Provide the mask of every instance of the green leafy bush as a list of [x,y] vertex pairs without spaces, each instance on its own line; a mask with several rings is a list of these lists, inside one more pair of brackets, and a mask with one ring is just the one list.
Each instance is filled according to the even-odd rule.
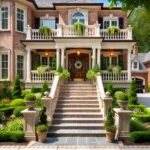
[[123,55],[119,55],[118,58],[118,64],[121,68],[121,70],[124,70],[124,66]]
[[11,120],[6,124],[6,130],[11,131],[23,131],[23,120],[19,118],[15,118],[17,119]]
[[44,92],[49,91],[50,90],[48,84],[48,82],[46,80],[43,84],[41,91],[42,96],[44,96]]
[[52,66],[49,68],[52,70],[56,70],[56,55],[52,57]]
[[145,105],[141,104],[137,105],[129,105],[131,104],[127,105],[127,109],[131,110],[132,111],[136,108],[140,108],[144,113],[145,108],[146,109]]
[[111,81],[109,81],[106,88],[107,92],[110,92],[110,95],[113,96],[113,85]]
[[12,142],[10,141],[15,142],[23,142],[24,140],[24,132],[22,131],[7,131],[3,130],[5,131],[0,131],[0,142]]
[[41,26],[39,29],[39,33],[43,34],[45,38],[48,38],[49,37],[51,33],[51,29],[47,26]]
[[21,92],[20,79],[18,74],[15,79],[12,93],[12,99],[22,98],[21,97]]
[[40,110],[39,121],[39,125],[43,125],[43,124],[47,125],[47,118],[46,111],[46,107],[43,107],[41,111]]
[[26,107],[24,106],[20,106],[16,108],[15,108],[13,112],[13,114],[17,117],[22,117],[24,115],[20,112],[26,109]]
[[139,131],[146,131],[147,129],[146,128],[140,121],[136,120],[131,120],[130,125],[130,132]]
[[1,107],[0,112],[3,112],[4,113],[6,117],[8,117],[13,114],[13,112],[15,108],[16,107],[10,107],[6,108],[2,108]]
[[10,104],[12,106],[25,106],[24,101],[23,99],[17,99],[13,100]]
[[130,84],[129,95],[129,104],[137,105],[137,95],[136,82],[135,80],[132,80]]
[[45,65],[41,65],[43,66],[39,66],[37,69],[38,74],[41,75],[48,71],[50,71],[50,67]]
[[25,97],[24,100],[29,101],[35,101],[36,100],[36,96],[32,93],[28,93]]
[[57,72],[60,73],[64,72],[63,71],[63,69],[60,63],[57,69]]
[[31,91],[31,93],[36,93],[36,90],[34,86],[32,86]]
[[131,117],[134,117],[143,122],[150,122],[150,113],[148,114],[131,114]]
[[150,92],[150,86],[147,86],[146,88],[146,92]]
[[114,66],[112,69],[112,73],[116,76],[120,76],[121,71],[121,67],[117,65],[118,66]]
[[84,34],[85,30],[85,25],[84,24],[80,22],[76,22],[74,25],[74,31],[75,35],[82,36]]
[[44,124],[40,125],[38,125],[36,129],[38,132],[46,132],[48,130],[48,126]]
[[128,101],[128,95],[127,94],[122,92],[123,93],[120,93],[116,96],[117,100],[124,101]]
[[35,59],[34,67],[35,71],[41,64],[40,63],[40,55],[37,55]]
[[131,141],[136,143],[149,142],[150,140],[150,131],[134,131],[136,132],[132,132],[130,135],[130,137]]
[[120,94],[124,92],[120,91],[117,91],[116,93],[115,91],[114,97],[116,97]]
[[102,54],[101,56],[101,70],[106,70],[107,68],[105,58]]
[[69,79],[70,78],[70,74],[68,70],[66,70],[66,69],[61,72],[63,73],[59,73],[60,78],[63,79]]
[[42,107],[42,103],[41,99],[42,95],[41,93],[36,93],[34,94],[36,97],[36,106],[41,107]]
[[4,103],[0,104],[0,109],[3,108],[10,107],[10,104],[2,104]]
[[109,34],[112,36],[116,33],[119,33],[120,30],[119,27],[115,26],[110,26],[108,29]]
[[133,113],[136,114],[144,114],[144,112],[139,108],[135,108],[134,110],[133,108]]
[[96,64],[93,69],[94,72],[96,73],[100,72],[100,69],[98,64]]
[[27,90],[23,90],[21,94],[21,98],[23,98],[27,95],[25,94],[31,93]]

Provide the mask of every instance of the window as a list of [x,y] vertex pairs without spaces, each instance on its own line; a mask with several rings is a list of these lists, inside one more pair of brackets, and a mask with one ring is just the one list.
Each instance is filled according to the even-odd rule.
[[17,30],[23,32],[24,32],[24,10],[22,10],[18,8],[17,9]]
[[1,10],[1,29],[8,29],[8,7],[2,7]]
[[20,79],[24,79],[24,63],[23,63],[24,61],[24,57],[21,55],[17,55],[17,75],[19,75]]
[[47,65],[52,66],[52,61],[53,57],[42,57],[42,65]]
[[109,57],[105,57],[106,66],[109,66],[110,65],[110,61]]
[[85,18],[83,14],[79,12],[78,12],[74,14],[73,13],[72,20],[72,25],[77,22],[81,22],[85,24]]
[[136,60],[135,62],[133,62],[132,66],[133,70],[138,70],[139,64]]
[[48,20],[41,20],[41,26],[47,26],[51,28],[49,29],[55,29],[56,27],[56,23],[55,19],[52,19]]
[[117,65],[118,64],[117,61],[117,57],[111,57],[111,65]]
[[104,29],[106,29],[111,26],[118,26],[118,20],[104,20],[103,23]]
[[2,55],[2,71],[1,69],[2,75],[2,79],[8,79],[8,55]]
[[109,23],[111,22],[107,21],[104,21],[104,29],[106,29],[110,26]]

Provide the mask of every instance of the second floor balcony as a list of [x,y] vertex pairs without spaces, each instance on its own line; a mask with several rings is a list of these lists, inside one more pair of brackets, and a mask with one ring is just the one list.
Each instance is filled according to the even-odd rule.
[[52,40],[56,37],[84,37],[100,37],[105,39],[103,40],[132,40],[132,28],[131,26],[127,26],[129,27],[125,29],[120,29],[119,32],[115,33],[112,35],[110,35],[108,29],[100,29],[100,24],[95,23],[97,24],[93,25],[89,25],[85,26],[85,31],[84,29],[83,35],[76,35],[76,33],[74,31],[74,26],[72,25],[63,25],[59,24],[57,25],[57,29],[53,30],[51,30],[51,33],[47,36],[46,37],[42,34],[40,33],[38,29],[32,29],[29,25],[27,28],[27,33],[26,40]]

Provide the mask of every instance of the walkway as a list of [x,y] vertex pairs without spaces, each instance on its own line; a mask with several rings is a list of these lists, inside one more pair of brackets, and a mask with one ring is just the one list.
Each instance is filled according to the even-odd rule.
[[145,93],[141,94],[137,94],[138,98],[138,102],[143,104],[147,107],[150,108],[150,93]]

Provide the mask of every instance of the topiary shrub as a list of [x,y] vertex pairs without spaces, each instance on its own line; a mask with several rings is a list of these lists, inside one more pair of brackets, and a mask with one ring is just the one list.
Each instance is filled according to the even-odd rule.
[[47,118],[46,111],[46,107],[44,106],[41,111],[39,117],[39,125],[43,125],[43,124],[47,125]]
[[25,97],[24,100],[29,101],[35,101],[36,100],[36,96],[32,93],[28,93]]
[[22,98],[25,99],[23,98],[27,95],[25,94],[31,93],[27,90],[23,90],[21,94],[21,98]]
[[63,69],[60,63],[57,69],[57,72],[60,73],[64,72],[63,71]]
[[10,141],[15,142],[23,142],[24,140],[24,132],[22,131],[7,131],[3,130],[5,131],[0,131],[0,142],[12,142]]
[[56,56],[53,56],[52,59],[52,63],[51,70],[56,70]]
[[118,64],[121,68],[121,70],[124,70],[124,66],[123,55],[119,55],[118,58]]
[[127,94],[122,92],[122,93],[117,94],[117,97],[116,95],[117,100],[124,101],[128,101],[128,95]]
[[32,86],[31,91],[31,93],[36,93],[36,90],[34,86]]
[[39,132],[46,132],[48,130],[48,126],[44,124],[40,125],[38,125],[36,129],[38,133]]
[[150,122],[150,113],[148,114],[131,114],[131,117],[134,117],[143,122]]
[[129,105],[131,104],[127,105],[127,109],[131,110],[132,111],[136,108],[140,108],[144,113],[145,108],[146,109],[145,105],[141,104],[137,105]]
[[136,143],[149,142],[150,140],[150,131],[134,131],[136,132],[132,132],[130,135],[130,137],[131,141]]
[[24,115],[20,112],[26,109],[26,107],[24,106],[20,106],[16,108],[15,108],[13,112],[13,116],[14,115],[17,117],[22,117]]
[[11,120],[6,124],[6,130],[11,131],[23,131],[23,120],[19,118],[15,118],[17,119]]
[[20,79],[18,74],[15,79],[12,93],[12,99],[22,98],[21,97],[21,92]]
[[111,81],[109,81],[106,88],[107,92],[110,92],[110,95],[113,96],[113,85]]
[[44,92],[49,91],[49,89],[48,82],[46,81],[44,81],[41,91],[42,96],[44,96]]
[[101,56],[101,70],[106,70],[107,68],[105,58],[102,54]]
[[37,55],[35,59],[34,67],[35,71],[41,64],[40,63],[40,55]]
[[96,64],[93,69],[94,72],[96,73],[100,72],[100,69],[98,64]]
[[130,132],[139,131],[146,131],[147,129],[146,128],[140,121],[136,120],[131,120],[130,125]]
[[132,80],[130,84],[129,95],[129,104],[137,105],[137,99],[138,101],[137,96],[136,82],[135,80]]
[[24,101],[23,99],[17,99],[13,100],[10,104],[12,106],[25,106]]

